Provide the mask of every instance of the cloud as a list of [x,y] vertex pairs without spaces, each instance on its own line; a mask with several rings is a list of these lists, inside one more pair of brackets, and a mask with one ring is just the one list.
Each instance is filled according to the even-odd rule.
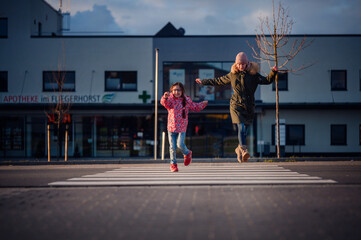
[[[262,9],[249,13],[251,14],[242,17],[241,19],[243,23],[244,27],[243,32],[251,34],[260,33],[259,27],[260,25],[260,18],[265,19],[266,17],[270,18],[271,15],[272,17],[272,10],[260,10]],[[265,34],[268,34],[266,31]]]
[[[70,9],[71,13],[77,12],[72,18],[71,27],[73,31],[123,31],[125,35],[153,35],[161,29],[169,21],[173,23],[176,28],[183,27],[186,31],[186,35],[201,35],[254,34],[259,22],[258,17],[266,15],[272,18],[272,0],[254,0],[250,1],[230,0],[180,0],[85,0],[81,1],[73,1]],[[361,0],[281,0],[282,4],[289,10],[290,17],[296,21],[293,27],[292,34],[361,34]],[[58,0],[47,0],[56,8]],[[279,1],[275,0],[276,8]]]
[[75,16],[71,16],[71,22],[70,28],[71,32],[119,32],[123,31],[115,21],[115,19],[112,14],[105,5],[100,5],[94,4],[92,10],[80,11],[76,12]]

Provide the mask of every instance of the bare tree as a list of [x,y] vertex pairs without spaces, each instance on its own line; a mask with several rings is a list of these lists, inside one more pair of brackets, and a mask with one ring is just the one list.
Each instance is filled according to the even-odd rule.
[[[60,135],[60,131],[62,124],[66,123],[65,142],[65,150],[67,150],[68,120],[69,116],[68,112],[69,112],[71,106],[71,102],[68,100],[67,102],[63,95],[64,91],[64,85],[66,76],[65,65],[65,57],[64,44],[62,41],[62,51],[59,55],[58,64],[58,70],[52,72],[48,74],[52,76],[47,76],[52,80],[52,84],[55,98],[55,100],[49,99],[49,107],[48,111],[45,111],[45,114],[49,120],[49,122],[54,124],[56,126],[57,136],[57,161],[59,161],[61,140]],[[50,161],[50,153],[49,149],[50,145],[50,141],[49,137],[48,138],[48,161]],[[67,153],[66,151],[65,162],[67,159]],[[48,125],[48,136],[49,136],[49,123]]]
[[[300,51],[311,45],[313,41],[307,41],[305,35],[302,40],[295,39],[292,44],[290,41],[290,36],[294,22],[290,17],[287,9],[284,8],[280,2],[276,10],[272,0],[273,10],[272,21],[267,17],[259,17],[260,23],[259,29],[260,33],[256,33],[256,40],[257,48],[248,43],[248,44],[252,49],[254,54],[254,58],[262,62],[267,62],[270,68],[275,65],[278,68],[280,73],[293,72],[300,71],[314,64],[302,65],[296,68],[291,67],[291,60],[293,60]],[[277,157],[280,158],[280,140],[279,117],[279,101],[278,78],[278,74],[276,74],[275,79],[276,98],[277,144]]]

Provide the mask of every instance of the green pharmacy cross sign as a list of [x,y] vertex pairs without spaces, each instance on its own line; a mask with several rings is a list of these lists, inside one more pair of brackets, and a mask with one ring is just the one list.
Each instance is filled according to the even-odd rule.
[[138,95],[138,98],[143,100],[143,103],[147,103],[147,99],[150,99],[152,97],[146,93],[148,92],[146,91],[142,91],[144,92],[140,95]]

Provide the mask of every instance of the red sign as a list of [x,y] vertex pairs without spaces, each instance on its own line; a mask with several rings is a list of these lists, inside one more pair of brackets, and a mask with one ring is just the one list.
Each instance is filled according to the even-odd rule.
[[[53,114],[49,114],[48,117],[48,123],[56,123],[56,121],[55,114],[51,113]],[[64,114],[63,119],[63,123],[71,123],[71,118],[70,114]]]
[[71,119],[70,114],[64,114],[63,119],[63,123],[71,123]]
[[48,117],[48,123],[55,123],[55,115],[53,114],[49,114]]

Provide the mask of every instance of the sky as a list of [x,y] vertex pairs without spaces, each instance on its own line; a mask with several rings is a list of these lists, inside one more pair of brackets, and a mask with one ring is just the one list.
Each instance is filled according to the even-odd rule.
[[[70,33],[126,35],[154,35],[170,21],[177,28],[185,28],[185,35],[247,35],[259,32],[260,18],[268,17],[272,20],[272,0],[143,0],[62,0],[63,4],[62,12],[70,11]],[[290,19],[294,21],[291,34],[361,34],[361,0],[282,0],[282,5],[287,8]],[[45,0],[58,11],[59,8],[59,0]],[[278,6],[279,1],[275,0],[275,6]]]

